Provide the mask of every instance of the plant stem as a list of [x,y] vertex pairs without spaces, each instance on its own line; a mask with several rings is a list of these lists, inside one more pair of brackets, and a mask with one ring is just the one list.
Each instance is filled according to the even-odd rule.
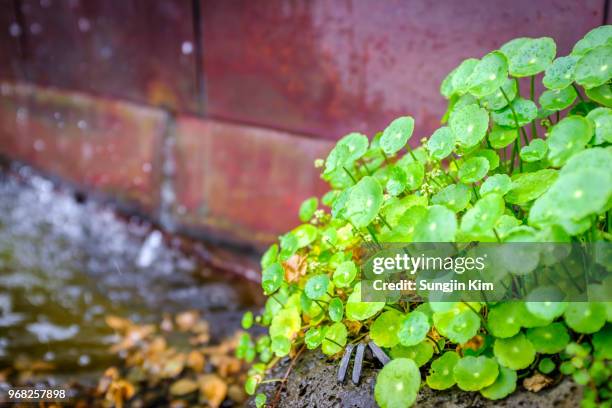
[[419,162],[418,161],[416,157],[413,152],[412,148],[410,147],[409,143],[406,143],[406,148],[409,153],[415,162]]
[[[516,139],[514,148],[518,153],[520,143],[521,131],[521,127],[519,126],[518,117],[515,110],[511,103],[511,102],[502,87],[499,88],[506,101],[507,102],[513,116],[517,130],[517,139]],[[512,174],[514,167],[515,152],[513,151],[512,157],[512,161],[511,174]],[[520,171],[522,171],[522,161],[519,156]],[[517,85],[518,87],[518,82]]]
[[[532,75],[530,81],[530,97],[531,101],[535,103],[534,99],[535,91],[535,75]],[[532,135],[532,139],[538,137],[536,124],[533,120],[531,124]],[[527,140],[526,143],[527,145]]]
[[576,92],[581,102],[586,102],[581,94],[579,89],[576,84],[572,82],[572,85]]
[[353,175],[351,173],[347,168],[343,166],[344,171],[346,172],[353,182],[355,184],[357,184],[357,182]]

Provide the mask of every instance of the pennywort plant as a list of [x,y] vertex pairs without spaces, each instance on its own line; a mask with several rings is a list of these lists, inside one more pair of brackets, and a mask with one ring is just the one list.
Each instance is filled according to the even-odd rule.
[[[411,406],[421,385],[440,391],[452,387],[500,400],[516,390],[518,382],[539,375],[552,379],[571,374],[575,381],[586,386],[584,406],[595,406],[611,399],[612,303],[514,302],[396,303],[362,302],[359,275],[362,245],[389,242],[588,242],[611,241],[612,165],[612,26],[601,26],[589,32],[567,56],[557,56],[555,42],[550,38],[519,38],[484,56],[465,60],[444,79],[439,90],[449,102],[441,127],[414,149],[409,143],[416,123],[410,116],[400,117],[371,139],[357,132],[343,137],[324,160],[316,161],[331,189],[324,197],[307,199],[298,211],[303,224],[284,235],[262,255],[262,287],[268,299],[261,315],[244,317],[245,330],[254,322],[267,328],[267,334],[254,338],[245,333],[237,354],[254,363],[245,387],[253,395],[269,369],[283,356],[294,357],[304,349],[319,349],[328,356],[340,356],[347,344],[368,340],[385,350],[393,358],[378,374],[374,396],[381,407]],[[612,292],[612,281],[606,280],[594,289]],[[541,82],[545,90],[536,96],[536,84]],[[255,400],[260,406],[266,403],[262,393]]]

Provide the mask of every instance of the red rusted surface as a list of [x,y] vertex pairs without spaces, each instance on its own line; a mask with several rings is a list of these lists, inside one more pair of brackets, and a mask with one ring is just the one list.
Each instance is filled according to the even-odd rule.
[[46,172],[77,184],[109,193],[121,199],[141,205],[147,211],[155,211],[158,199],[158,150],[165,127],[166,114],[158,110],[134,105],[130,103],[94,98],[83,94],[62,92],[32,86],[0,82],[0,152],[32,164]]
[[510,39],[520,36],[551,36],[558,42],[560,54],[569,52],[571,44],[603,21],[604,0],[489,0],[438,1],[424,0],[403,0],[289,1],[277,0],[262,2],[244,0],[202,1],[205,53],[204,65],[207,87],[208,113],[216,117],[301,132],[333,139],[355,129],[373,134],[398,115],[412,114],[417,120],[416,136],[428,136],[437,126],[445,105],[437,90],[444,76],[464,58],[479,57]]
[[54,86],[120,98],[194,112],[198,112],[198,92],[196,81],[195,46],[191,0],[131,0],[127,1],[73,0],[20,0],[23,17],[25,22],[26,50],[26,70],[28,79],[38,84]]
[[301,137],[295,135],[253,127],[228,124],[215,121],[180,117],[176,127],[176,172],[177,216],[181,223],[196,226],[202,226],[227,237],[261,244],[268,242],[291,227],[300,224],[297,214],[299,206],[304,199],[326,191],[313,164],[316,158],[325,157],[330,147],[329,143]]

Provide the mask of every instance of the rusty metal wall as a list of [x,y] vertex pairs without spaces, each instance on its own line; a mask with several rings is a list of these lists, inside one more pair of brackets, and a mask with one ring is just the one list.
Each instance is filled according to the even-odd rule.
[[0,153],[31,163],[43,170],[83,186],[140,204],[144,211],[155,214],[159,205],[161,172],[160,149],[169,132],[174,141],[176,203],[171,208],[177,221],[234,240],[262,244],[299,222],[295,213],[302,199],[325,190],[311,162],[324,155],[333,140],[352,130],[372,135],[396,116],[410,114],[416,118],[416,136],[427,136],[437,127],[445,105],[437,89],[444,76],[465,57],[479,57],[514,37],[548,35],[557,41],[559,54],[567,53],[573,43],[588,31],[610,19],[606,0],[437,0],[265,0],[0,0]]

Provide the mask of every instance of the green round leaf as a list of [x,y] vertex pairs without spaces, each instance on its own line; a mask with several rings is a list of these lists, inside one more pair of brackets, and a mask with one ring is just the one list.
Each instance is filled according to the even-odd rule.
[[394,154],[405,146],[412,134],[414,129],[414,118],[407,116],[394,119],[384,131],[380,140],[380,146],[384,152],[388,155]]
[[451,129],[445,126],[438,129],[434,132],[427,142],[427,146],[431,156],[435,159],[441,160],[449,156],[452,151],[454,147],[455,141],[455,136]]
[[508,192],[511,188],[511,180],[509,176],[505,174],[496,174],[488,177],[482,184],[479,193],[482,197],[493,192],[502,196]]
[[594,347],[595,355],[597,358],[606,359],[612,359],[612,325],[608,324],[600,331],[599,331],[592,336],[592,343]]
[[526,305],[528,311],[537,318],[542,319],[547,321],[551,321],[564,313],[567,304],[561,300],[563,300],[563,294],[556,288],[548,286],[542,286],[535,289],[528,295]]
[[396,196],[402,193],[406,189],[407,178],[406,174],[402,168],[397,166],[393,166],[389,171],[389,178],[386,184],[386,189],[388,193],[392,196]]
[[531,173],[521,173],[512,177],[512,181],[511,190],[506,194],[505,199],[508,203],[523,205],[539,197],[547,191],[556,180],[558,176],[558,172],[553,169],[544,169]]
[[370,337],[378,346],[388,348],[393,347],[399,343],[398,334],[402,320],[402,314],[396,311],[391,310],[380,314],[370,327]]
[[586,163],[582,168],[563,175],[547,192],[535,202],[529,214],[529,223],[535,225],[550,222],[566,227],[564,221],[580,220],[594,213],[599,213],[607,206],[612,195],[612,175],[609,171],[591,168]]
[[318,199],[315,197],[310,197],[302,202],[299,209],[299,217],[302,222],[308,222],[313,216],[318,206]]
[[522,369],[527,367],[534,361],[536,352],[532,344],[525,337],[522,333],[510,338],[496,339],[494,345],[494,354],[500,364],[511,369],[516,370]]
[[330,299],[328,313],[331,321],[335,322],[339,322],[342,320],[344,312],[344,305],[341,299],[337,297]]
[[299,246],[298,243],[298,238],[292,233],[290,232],[280,237],[279,241],[281,250],[278,257],[280,261],[284,261],[291,257],[297,250]]
[[325,335],[325,330],[319,327],[312,327],[306,332],[304,340],[306,345],[308,349],[312,350],[317,348],[322,342]]
[[276,356],[281,357],[285,356],[289,354],[291,349],[291,343],[289,339],[285,337],[281,336],[272,337],[271,349],[275,354]]
[[264,408],[267,400],[267,396],[265,394],[261,393],[260,393],[256,395],[255,400],[255,404],[256,408]]
[[427,208],[425,215],[415,226],[413,238],[414,242],[453,242],[457,228],[457,222],[454,212],[440,205],[434,205]]
[[500,110],[508,105],[508,100],[510,101],[514,100],[517,94],[517,88],[516,81],[507,77],[502,84],[501,89],[497,89],[495,92],[487,96],[481,100],[482,106],[489,110]]
[[604,25],[596,28],[590,31],[580,40],[575,44],[572,51],[572,55],[580,56],[585,54],[591,50],[600,46],[612,43],[612,26],[608,25]]
[[281,310],[273,316],[269,331],[270,337],[274,340],[275,337],[291,338],[300,330],[301,324],[301,316],[296,307],[290,307]]
[[527,338],[533,345],[537,352],[547,354],[553,354],[558,353],[564,349],[571,339],[565,326],[561,323],[552,323],[546,326],[533,328],[528,330],[526,334]]
[[480,149],[473,153],[472,152],[472,157],[483,157],[488,160],[489,164],[489,169],[490,171],[494,170],[499,167],[500,159],[498,153],[491,149]]
[[538,112],[537,106],[531,101],[520,97],[513,100],[510,105],[499,111],[492,112],[492,117],[495,123],[501,126],[512,128],[522,127],[528,124],[532,121],[537,118]]
[[533,139],[529,145],[522,147],[520,154],[521,159],[525,162],[535,162],[544,159],[547,153],[548,147],[545,141],[541,139]]
[[517,374],[514,370],[504,367],[500,367],[498,376],[493,384],[480,390],[480,393],[486,398],[492,400],[498,400],[506,397],[516,390]]
[[321,274],[310,277],[306,283],[304,290],[307,297],[311,299],[318,299],[326,295],[330,281],[328,276],[324,274]]
[[469,79],[474,69],[478,63],[478,60],[473,58],[468,58],[461,63],[454,71],[452,77],[451,94],[457,94],[461,95],[465,93],[469,90],[470,84]]
[[575,67],[578,60],[577,56],[566,56],[555,59],[553,63],[546,69],[543,81],[544,86],[549,89],[562,89],[571,85],[574,80]]
[[252,395],[255,393],[258,383],[258,382],[257,378],[253,376],[249,376],[246,381],[245,384],[245,390],[248,395]]
[[391,361],[381,369],[377,377],[374,393],[376,401],[381,408],[385,408],[408,407],[413,405],[416,399],[421,380],[419,369],[411,359],[400,358]]
[[610,62],[612,59],[612,44],[598,47],[591,50],[579,59],[576,65],[575,72],[575,82],[588,89],[597,87],[604,84],[610,79],[612,78],[612,65]]
[[518,302],[507,302],[505,303],[499,303],[495,306],[491,308],[487,317],[487,325],[492,335],[498,338],[507,338],[512,337],[520,331],[521,327],[521,314],[524,310]]
[[484,56],[475,66],[468,80],[469,86],[469,92],[477,98],[481,98],[489,95],[497,91],[504,83],[507,78],[508,72],[508,64],[504,55],[501,52],[495,51]]
[[546,374],[548,374],[552,372],[556,367],[555,363],[549,358],[543,358],[539,363],[538,365],[538,369],[541,373]]
[[423,165],[419,162],[411,162],[404,166],[404,170],[406,175],[406,188],[409,190],[415,190],[419,188],[422,184],[424,179],[425,170]]
[[262,286],[264,293],[268,295],[274,293],[281,285],[284,280],[284,271],[282,267],[279,263],[273,263],[273,264],[264,269],[262,273]]
[[494,125],[489,135],[489,141],[492,147],[496,149],[500,149],[505,147],[511,144],[516,138],[518,134],[517,129],[513,128],[508,128]]
[[449,122],[450,128],[454,134],[460,146],[467,148],[478,144],[485,136],[488,128],[489,118],[486,110],[475,104],[471,104],[458,108],[452,112]]
[[450,351],[446,352],[440,357],[432,362],[429,374],[426,379],[427,385],[434,390],[442,390],[450,388],[456,383],[454,377],[453,372],[454,368],[460,359],[459,355],[455,352]]
[[570,302],[567,307],[564,314],[566,324],[575,331],[579,333],[584,333],[588,334],[597,332],[605,325],[607,317],[607,312],[603,303],[595,302]]
[[487,233],[494,227],[496,223],[503,214],[505,207],[503,198],[498,193],[490,193],[478,200],[475,205],[466,212],[461,221],[461,231],[475,235]]
[[328,327],[325,332],[325,336],[322,342],[321,348],[323,353],[327,355],[332,355],[338,353],[342,350],[346,343],[347,339],[347,330],[343,323],[337,322]]
[[607,107],[612,108],[612,87],[608,84],[604,84],[594,88],[586,89],[585,91],[588,98],[603,105]]
[[361,282],[354,285],[354,291],[349,297],[346,304],[346,315],[349,320],[360,321],[366,320],[374,315],[384,308],[386,302],[361,302]]
[[469,203],[472,196],[471,190],[465,184],[452,184],[445,187],[432,197],[432,203],[435,204],[443,205],[455,212],[459,212],[466,208]]
[[370,224],[373,219],[377,216],[383,201],[383,194],[382,189],[378,181],[374,177],[366,176],[359,181],[355,186],[351,188],[346,204],[346,215],[357,228],[365,227]]
[[602,108],[593,109],[586,117],[593,122],[595,129],[595,139],[594,144],[599,145],[605,142],[612,143],[612,110],[608,108]]
[[458,173],[459,178],[463,183],[468,184],[473,183],[480,180],[488,173],[489,169],[489,162],[486,158],[480,157],[473,157],[466,160],[461,166]]
[[472,310],[469,309],[460,311],[451,310],[447,312],[437,313],[433,314],[434,325],[442,335],[443,335],[453,342],[461,344],[466,342],[476,335],[480,326],[480,319]]
[[398,335],[399,341],[403,346],[412,346],[419,343],[425,339],[430,328],[429,320],[425,314],[417,311],[413,311],[406,316],[401,322]]
[[344,288],[350,286],[357,274],[357,268],[353,261],[344,261],[337,266],[334,272],[333,277],[333,282],[336,287]]
[[253,314],[252,312],[248,311],[243,315],[241,322],[241,325],[243,329],[247,330],[252,327],[254,319]]
[[572,105],[576,98],[577,94],[575,90],[572,86],[570,86],[561,89],[547,90],[542,93],[539,98],[539,104],[545,109],[551,111],[557,111],[565,109]]
[[545,70],[552,62],[556,53],[556,46],[554,40],[548,37],[542,37],[537,39],[525,38],[520,38],[507,43],[501,47],[501,51],[505,54],[509,62],[509,70],[510,74],[516,77],[523,77],[535,75]]
[[483,356],[476,357],[472,356],[462,358],[458,361],[453,370],[454,378],[459,388],[465,391],[477,391],[493,384],[498,376],[499,372],[499,366],[493,359]]
[[297,241],[297,249],[305,247],[309,245],[316,240],[318,233],[318,229],[314,226],[310,224],[304,224],[294,229],[291,233],[296,237]]
[[427,340],[421,342],[416,345],[412,346],[408,346],[398,345],[394,347],[390,350],[390,355],[392,359],[403,358],[408,358],[414,361],[416,365],[420,367],[426,364],[432,357],[434,352],[432,342]]
[[277,261],[278,254],[279,250],[277,244],[272,244],[266,251],[262,256],[260,263],[262,270],[273,264],[273,263]]

